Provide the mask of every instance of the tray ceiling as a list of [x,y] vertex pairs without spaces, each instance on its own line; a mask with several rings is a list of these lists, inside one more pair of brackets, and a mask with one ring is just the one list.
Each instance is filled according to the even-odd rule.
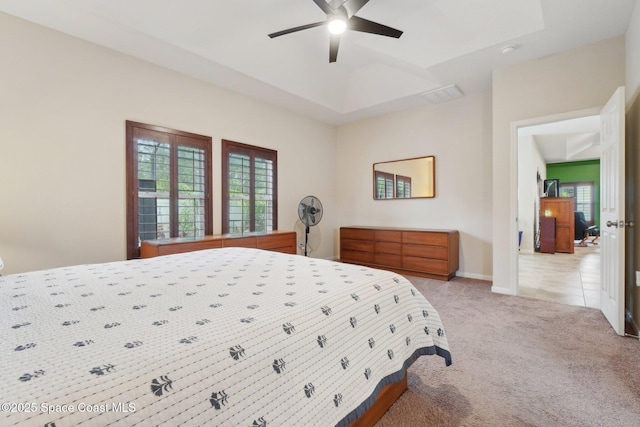
[[[356,15],[402,30],[404,34],[398,39],[348,31],[342,37],[337,62],[328,62],[329,36],[324,26],[269,39],[269,33],[326,19],[325,13],[311,0],[237,0],[224,2],[197,0],[164,1],[142,0],[0,0],[0,10],[39,24],[301,113],[332,124],[340,124],[381,114],[427,104],[423,93],[455,83],[465,95],[490,88],[492,69],[553,54],[571,48],[624,34],[635,0],[370,0]],[[501,53],[502,47],[512,44],[518,48],[506,56]]]

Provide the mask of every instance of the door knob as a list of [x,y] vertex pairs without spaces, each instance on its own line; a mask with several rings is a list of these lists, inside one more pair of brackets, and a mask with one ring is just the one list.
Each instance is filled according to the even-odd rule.
[[632,221],[607,221],[606,224],[607,227],[614,227],[619,228],[617,227],[624,228],[624,227],[633,228],[636,224]]

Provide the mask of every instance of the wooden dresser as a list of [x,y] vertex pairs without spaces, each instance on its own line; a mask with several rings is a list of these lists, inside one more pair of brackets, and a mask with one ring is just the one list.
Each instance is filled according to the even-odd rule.
[[151,240],[143,241],[140,248],[141,258],[148,258],[157,256],[215,248],[230,247],[245,247],[262,249],[292,254],[297,254],[296,243],[297,239],[295,231],[274,231],[270,233],[249,233],[240,235],[236,234],[209,235],[198,238],[174,238],[158,240]]
[[540,218],[545,217],[551,217],[555,218],[555,252],[569,253],[574,254],[574,243],[575,235],[574,231],[575,223],[575,200],[572,198],[559,198],[545,197],[540,199]]
[[403,274],[446,280],[450,280],[454,276],[459,266],[459,233],[455,230],[438,230],[368,227],[340,227],[340,261],[390,270]]

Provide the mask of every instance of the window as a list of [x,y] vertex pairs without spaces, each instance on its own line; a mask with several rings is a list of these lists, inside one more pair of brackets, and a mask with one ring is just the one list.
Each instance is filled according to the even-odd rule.
[[230,141],[222,140],[222,185],[223,189],[222,208],[222,233],[270,232],[277,229],[277,151]]
[[589,225],[594,225],[594,182],[569,182],[569,183],[560,183],[560,197],[571,197],[575,199],[575,210],[579,212],[583,212],[585,217],[585,222]]
[[380,171],[375,171],[376,189],[376,199],[394,199],[394,175],[392,174]]
[[400,175],[396,175],[396,198],[411,198],[411,177],[408,177]]
[[127,259],[139,257],[140,241],[174,237],[197,237],[212,233],[211,194],[211,138],[207,137],[145,124],[126,121],[127,190]]

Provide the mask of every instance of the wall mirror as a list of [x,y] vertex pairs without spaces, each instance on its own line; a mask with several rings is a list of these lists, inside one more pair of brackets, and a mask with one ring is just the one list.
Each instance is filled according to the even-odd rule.
[[375,200],[392,199],[425,198],[431,198],[435,197],[435,156],[427,156],[422,157],[373,163],[373,192]]

